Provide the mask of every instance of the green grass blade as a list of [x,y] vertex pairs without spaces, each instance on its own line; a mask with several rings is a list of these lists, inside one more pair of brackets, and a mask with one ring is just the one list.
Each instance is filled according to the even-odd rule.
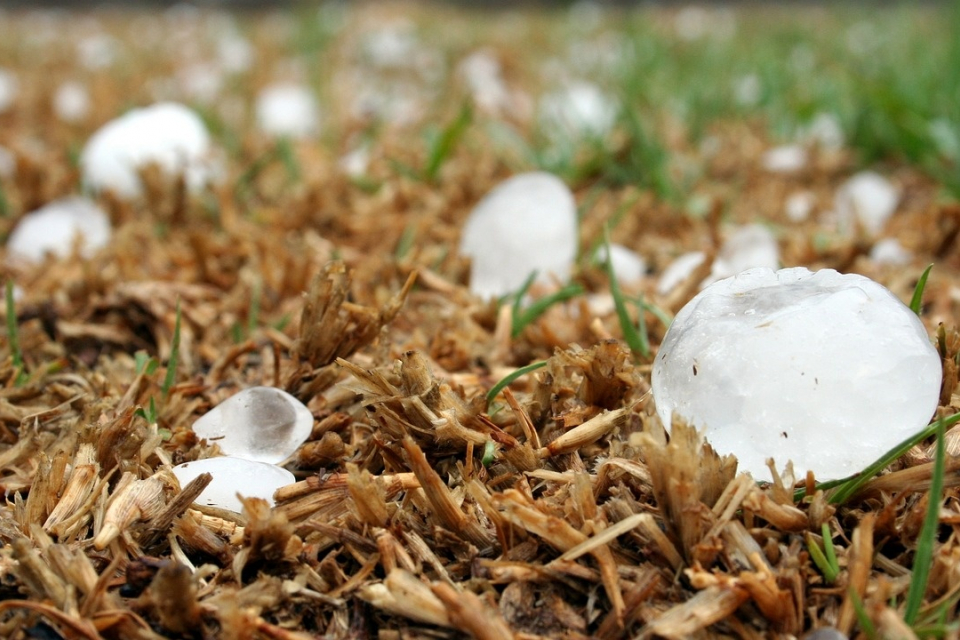
[[[960,422],[960,413],[956,413],[930,425],[913,436],[905,440],[890,450],[859,474],[837,481],[831,481],[837,489],[830,497],[830,502],[834,504],[841,504],[845,502],[858,492],[860,488],[876,475],[895,461],[916,445],[937,433],[941,423],[945,429]],[[828,488],[825,483],[818,487],[822,489]]]
[[837,574],[824,552],[809,533],[807,535],[807,546],[808,552],[815,565],[817,566],[827,582],[831,584],[836,580]]
[[472,109],[468,103],[462,107],[456,118],[442,130],[430,146],[426,163],[424,167],[423,174],[425,179],[432,182],[436,179],[442,166],[466,131],[473,119]]
[[512,298],[512,315],[514,319],[520,314],[522,301],[537,277],[538,272],[534,269],[528,276],[516,293],[509,294],[502,299],[501,302],[508,300]]
[[922,304],[922,297],[927,281],[929,275],[934,265],[931,263],[926,268],[918,280],[909,307],[915,314],[920,315]]
[[489,467],[495,459],[495,452],[496,454],[495,444],[492,440],[488,440],[485,444],[483,454],[481,460],[481,464],[485,467]]
[[615,273],[612,263],[609,236],[609,230],[604,228],[604,245],[606,252],[605,269],[609,280],[609,284],[620,326],[626,343],[632,351],[646,358],[650,356],[650,347],[645,325],[644,314],[644,309],[641,302],[638,311],[640,328],[634,326],[626,306],[626,302]]
[[905,622],[911,626],[915,625],[926,591],[932,562],[939,523],[940,502],[944,484],[945,466],[945,428],[943,420],[936,422],[937,430],[937,445],[934,469],[928,499],[928,508],[917,544],[913,565],[913,571],[907,596],[904,617]]
[[860,629],[865,636],[870,640],[874,640],[879,637],[875,628],[866,611],[863,603],[858,594],[850,586],[849,594],[854,607]]
[[259,326],[260,321],[259,319],[261,307],[262,289],[262,281],[258,278],[254,283],[251,292],[251,297],[248,311],[247,326],[247,337],[251,336]]
[[407,255],[414,244],[416,238],[417,226],[414,222],[410,222],[404,229],[397,243],[394,254],[396,260],[400,261]]
[[570,284],[559,290],[535,301],[528,307],[513,316],[512,329],[512,337],[516,337],[529,325],[542,315],[553,305],[573,298],[585,292],[579,284]]
[[486,399],[488,404],[492,402],[500,392],[518,378],[529,373],[546,366],[547,361],[538,361],[520,368],[506,376],[498,382],[490,389],[486,395]]
[[840,568],[832,538],[832,535],[828,523],[822,523],[821,531],[824,544],[824,552],[827,561],[832,571],[833,578],[832,583],[840,573]]
[[180,342],[181,320],[181,311],[179,302],[178,300],[176,308],[175,324],[169,359],[166,373],[162,388],[162,394],[164,398],[167,398],[175,380],[178,361]]

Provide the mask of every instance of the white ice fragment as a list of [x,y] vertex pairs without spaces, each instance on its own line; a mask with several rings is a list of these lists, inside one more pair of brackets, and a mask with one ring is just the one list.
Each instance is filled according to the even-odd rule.
[[8,238],[6,245],[8,254],[11,258],[31,262],[40,262],[48,252],[57,257],[65,257],[71,254],[75,242],[79,242],[80,254],[88,258],[108,243],[111,235],[111,225],[108,217],[94,202],[82,197],[68,197],[50,203],[22,217]]
[[[646,272],[646,262],[642,257],[632,250],[620,244],[610,244],[610,253],[613,269],[618,282],[622,284],[635,283],[643,278]],[[596,252],[595,261],[604,266],[607,259],[607,246],[599,246]]]
[[748,269],[763,267],[776,270],[779,266],[779,248],[773,233],[766,227],[760,224],[749,224],[738,228],[728,237],[721,247],[712,266],[711,273],[704,284],[732,276]]
[[278,488],[294,483],[296,479],[291,472],[277,465],[235,457],[226,456],[199,460],[174,466],[172,470],[182,488],[201,474],[210,472],[212,480],[196,499],[196,503],[239,513],[242,511],[242,504],[237,496],[238,493],[246,498],[255,497],[265,499],[270,506],[274,505],[273,495]]
[[667,295],[677,286],[687,280],[697,267],[701,265],[706,258],[706,254],[701,251],[693,251],[681,255],[672,261],[664,270],[660,277],[657,287],[657,291],[659,295]]
[[369,148],[366,144],[362,144],[340,157],[338,164],[343,173],[352,178],[360,178],[366,175],[368,171],[371,157],[371,153]]
[[557,91],[544,95],[539,103],[541,125],[551,137],[592,137],[597,138],[605,136],[614,125],[618,109],[617,102],[593,83],[578,80]]
[[816,198],[812,191],[805,190],[791,193],[786,199],[784,205],[784,210],[787,218],[792,222],[799,223],[808,219],[816,203]]
[[88,70],[96,70],[105,68],[113,64],[119,53],[120,45],[114,37],[103,33],[96,33],[85,37],[77,43],[77,54],[81,65]]
[[200,117],[190,109],[178,103],[164,102],[146,108],[134,109],[104,125],[91,136],[81,154],[80,163],[85,184],[96,190],[111,190],[121,197],[132,198],[142,193],[139,170],[147,165],[156,165],[169,174],[182,174],[190,191],[198,191],[210,181],[215,171],[211,163],[209,135]]
[[533,271],[537,271],[539,280],[545,282],[555,279],[565,283],[569,278],[577,250],[577,221],[575,200],[569,188],[556,176],[541,171],[516,175],[503,182],[486,195],[474,208],[465,224],[459,251],[472,259],[470,282],[470,290],[481,298],[500,297],[518,289]]
[[84,120],[91,111],[91,100],[89,92],[83,84],[77,81],[67,81],[58,86],[53,98],[53,109],[58,118],[63,122],[74,123]]
[[284,391],[270,387],[251,387],[228,398],[193,423],[193,431],[210,444],[217,444],[224,453],[236,457],[263,462],[278,463],[292,455],[311,433],[313,426],[313,416],[304,404]]
[[766,151],[761,158],[761,163],[764,169],[770,172],[777,173],[795,173],[805,168],[807,163],[807,151],[803,146],[795,144],[779,146]]
[[826,150],[838,150],[845,144],[845,137],[841,122],[835,114],[827,112],[819,112],[801,132],[800,137],[802,141],[813,143]]
[[0,145],[0,178],[7,179],[14,177],[16,170],[17,163],[15,154],[6,147]]
[[900,244],[899,240],[895,238],[884,238],[876,242],[871,249],[869,256],[871,260],[878,264],[895,265],[904,265],[909,264],[912,259],[912,254]]
[[758,75],[754,73],[750,73],[734,79],[732,87],[735,101],[739,106],[750,107],[757,105],[762,97],[763,89],[761,81]]
[[502,77],[500,62],[489,50],[479,50],[472,53],[462,60],[458,67],[458,71],[468,86],[474,102],[480,109],[492,113],[498,113],[506,110],[511,103],[510,94]]
[[855,221],[867,234],[875,236],[880,233],[895,211],[899,201],[899,190],[880,174],[870,171],[862,171],[852,177],[839,188],[835,195],[835,205],[840,232],[851,233]]
[[12,72],[0,67],[0,114],[11,108],[16,100],[19,92],[19,82],[17,76]]
[[309,88],[300,84],[284,82],[268,86],[259,93],[256,103],[256,117],[259,128],[270,135],[297,138],[305,138],[315,135],[319,129],[320,117],[317,101]]
[[860,471],[888,449],[923,428],[937,407],[941,380],[941,361],[918,317],[888,290],[866,277],[824,270],[813,273],[803,267],[782,270],[754,269],[708,286],[678,313],[662,343],[654,365],[651,383],[659,417],[668,425],[674,412],[704,431],[707,439],[720,454],[736,454],[741,468],[759,479],[769,477],[765,461],[773,457],[779,470],[791,459],[798,478],[811,469],[819,480],[837,479]]

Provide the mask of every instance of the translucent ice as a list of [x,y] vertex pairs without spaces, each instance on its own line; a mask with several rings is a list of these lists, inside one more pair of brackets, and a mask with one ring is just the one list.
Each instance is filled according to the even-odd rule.
[[69,197],[54,201],[22,217],[8,238],[6,245],[9,257],[30,262],[41,262],[47,252],[61,258],[70,255],[75,241],[79,242],[80,254],[86,258],[108,243],[111,235],[111,225],[108,217],[94,202],[82,197]]
[[[632,250],[620,244],[611,244],[609,248],[610,257],[615,275],[619,283],[624,284],[635,283],[643,278],[646,272],[646,262],[642,257]],[[607,246],[600,246],[597,250],[595,259],[599,264],[604,265],[607,259]]]
[[548,134],[575,137],[583,136],[592,137],[602,137],[610,131],[616,119],[618,108],[616,101],[593,83],[580,81],[570,83],[567,87],[543,96],[540,102],[540,113],[541,121]]
[[258,95],[256,105],[256,117],[259,128],[270,135],[303,138],[316,134],[319,129],[320,116],[316,99],[308,87],[293,83],[279,83],[264,88]]
[[898,239],[894,238],[884,238],[876,242],[871,249],[869,255],[870,259],[878,264],[895,265],[902,265],[909,264],[912,259],[912,253],[902,246]]
[[555,278],[562,282],[568,280],[577,250],[577,221],[575,200],[569,188],[556,176],[542,171],[517,175],[498,185],[476,205],[465,224],[459,251],[472,259],[470,282],[471,292],[483,298],[503,296],[520,288],[531,272],[537,271],[539,280],[547,282]]
[[782,270],[753,269],[708,286],[678,313],[659,350],[651,378],[659,417],[668,425],[674,412],[704,430],[708,440],[720,454],[736,454],[741,468],[760,478],[769,478],[765,460],[772,457],[780,470],[791,459],[799,478],[811,469],[820,480],[836,479],[862,470],[877,457],[924,426],[938,406],[942,363],[919,319],[887,289],[866,277],[825,270],[813,273],[802,267]]
[[746,270],[759,267],[775,269],[779,266],[779,248],[773,233],[766,227],[760,224],[749,224],[737,228],[730,234],[721,247],[712,266],[711,274],[703,285],[731,276]]
[[183,174],[187,185],[192,190],[199,190],[211,179],[213,172],[210,162],[210,144],[209,135],[200,117],[185,106],[175,103],[159,103],[149,107],[131,110],[122,116],[107,123],[92,135],[81,153],[80,162],[85,184],[96,190],[113,190],[117,195],[128,198],[136,197],[141,191],[139,170],[148,165],[156,165],[169,174]]
[[667,295],[678,285],[687,280],[697,267],[701,265],[706,258],[706,254],[700,250],[683,254],[672,261],[664,270],[660,277],[657,287],[657,292],[661,295]]
[[175,466],[172,470],[182,488],[202,473],[210,473],[213,479],[195,501],[199,504],[224,509],[238,513],[242,511],[242,504],[237,496],[264,498],[272,507],[274,503],[273,495],[278,488],[295,482],[295,478],[291,472],[276,465],[235,457],[226,456],[188,462]]
[[253,387],[239,392],[222,402],[196,421],[192,427],[195,433],[212,444],[217,444],[223,452],[231,456],[262,462],[277,463],[292,455],[311,433],[313,425],[313,416],[306,406],[289,394],[281,390],[269,387]]
[[794,144],[775,147],[765,152],[762,157],[761,162],[764,169],[770,172],[779,173],[795,173],[805,168],[807,164],[807,151],[803,146]]
[[895,211],[899,201],[899,193],[895,186],[881,175],[871,171],[863,171],[853,176],[838,189],[835,196],[835,204],[840,230],[847,233],[851,230],[855,221],[867,233],[874,236],[880,233]]

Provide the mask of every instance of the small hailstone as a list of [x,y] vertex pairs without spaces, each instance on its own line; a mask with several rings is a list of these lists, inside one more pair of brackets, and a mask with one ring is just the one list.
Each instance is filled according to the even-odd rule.
[[750,73],[736,78],[733,83],[733,92],[736,103],[741,106],[748,107],[752,107],[759,103],[762,96],[763,87],[760,79],[758,75],[754,73]]
[[543,96],[540,102],[540,112],[541,122],[548,134],[555,136],[578,136],[603,137],[610,131],[615,121],[618,109],[616,101],[593,83],[581,81],[571,83],[563,89]]
[[82,83],[75,81],[68,81],[61,84],[57,89],[53,98],[53,108],[56,115],[61,121],[71,123],[82,121],[89,115],[91,108],[91,101],[89,92]]
[[[623,284],[634,283],[642,279],[646,272],[646,262],[640,255],[625,246],[618,244],[610,244],[610,251],[611,260],[614,272],[619,283]],[[607,262],[607,246],[599,246],[596,252],[595,261],[603,265]]]
[[16,158],[14,153],[4,146],[0,145],[0,178],[8,179],[13,177],[16,172]]
[[313,427],[313,416],[306,406],[289,394],[281,390],[269,387],[253,387],[241,391],[225,400],[194,422],[192,431],[212,444],[217,444],[225,454],[245,459],[271,463],[281,462],[294,453],[310,434]]
[[13,106],[19,92],[19,82],[16,75],[6,69],[0,68],[0,113],[5,112]]
[[822,148],[828,150],[837,150],[843,147],[845,138],[841,122],[835,114],[827,112],[819,112],[801,132],[801,138],[807,141],[813,142]]
[[779,268],[779,248],[775,237],[767,227],[759,224],[749,224],[738,228],[728,237],[719,250],[706,283],[729,277],[748,269],[763,267],[773,269]]
[[256,103],[256,117],[259,128],[266,133],[277,136],[286,136],[294,138],[305,138],[316,134],[319,129],[320,117],[317,101],[308,87],[293,83],[280,83],[266,87],[259,93]]
[[706,438],[720,454],[736,454],[741,468],[757,477],[767,476],[766,459],[773,458],[781,471],[791,459],[798,478],[811,469],[820,480],[836,479],[862,470],[887,450],[922,428],[936,409],[940,392],[941,361],[918,317],[883,286],[865,277],[824,270],[813,273],[802,267],[782,270],[753,269],[708,286],[678,313],[658,352],[651,379],[659,417],[668,425],[674,412],[704,431]]
[[807,220],[815,205],[816,201],[815,195],[809,191],[800,191],[789,194],[784,204],[784,210],[787,218],[792,222],[798,223]]
[[172,470],[182,488],[203,473],[211,473],[212,480],[196,499],[195,503],[241,513],[243,506],[236,494],[239,494],[246,498],[255,497],[265,499],[270,506],[274,505],[273,495],[278,488],[294,483],[296,479],[290,471],[273,464],[254,461],[236,457],[225,456],[199,460],[174,466]]
[[706,254],[701,251],[694,251],[683,254],[672,261],[664,270],[659,279],[657,286],[657,291],[659,295],[667,295],[676,287],[687,280],[697,267],[701,265],[706,258]]
[[870,171],[863,171],[853,176],[838,189],[835,195],[835,207],[841,232],[850,232],[855,222],[867,233],[874,236],[881,232],[889,219],[894,213],[899,201],[899,193],[896,187],[880,174]]
[[111,190],[121,197],[132,198],[138,196],[142,189],[139,176],[140,168],[153,164],[170,174],[183,173],[188,189],[198,191],[212,178],[213,170],[210,161],[210,142],[209,135],[201,119],[195,112],[180,104],[166,102],[139,109],[135,109],[107,123],[92,135],[81,153],[80,162],[85,184],[96,190]]
[[909,264],[912,259],[912,254],[901,245],[898,239],[894,238],[885,238],[876,242],[871,249],[869,256],[871,260],[878,264],[895,265],[904,265]]
[[773,148],[764,153],[761,160],[761,164],[765,170],[775,173],[795,173],[804,169],[807,164],[807,151],[802,145],[791,144]]
[[368,145],[361,145],[341,156],[338,162],[338,167],[348,176],[352,178],[361,178],[367,174],[369,167],[371,154]]
[[482,50],[472,53],[462,60],[458,67],[459,73],[467,84],[475,104],[481,109],[489,112],[496,113],[506,110],[510,103],[510,95],[502,77],[500,64],[496,57],[488,51]]
[[48,252],[60,258],[71,254],[75,242],[79,236],[81,256],[88,257],[107,244],[111,235],[111,225],[108,217],[94,202],[82,197],[68,197],[48,204],[23,216],[11,233],[6,244],[8,255],[13,258],[31,262],[40,262]]
[[117,40],[109,34],[97,33],[85,37],[77,43],[77,54],[81,65],[88,70],[98,70],[111,66],[119,55],[120,46]]
[[472,259],[470,282],[470,291],[482,298],[499,297],[518,290],[533,271],[537,271],[539,281],[549,282],[555,278],[563,282],[568,281],[577,250],[577,221],[575,200],[569,188],[556,176],[543,172],[533,172],[514,176],[498,185],[475,206],[465,225],[459,251]]

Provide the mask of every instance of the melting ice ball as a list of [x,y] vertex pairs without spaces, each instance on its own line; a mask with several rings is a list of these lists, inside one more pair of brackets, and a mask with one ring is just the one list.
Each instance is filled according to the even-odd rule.
[[200,117],[185,106],[175,103],[159,103],[153,106],[133,110],[106,124],[93,134],[82,151],[80,159],[84,183],[96,190],[112,190],[121,197],[132,198],[141,194],[139,170],[148,165],[155,164],[169,174],[183,174],[188,188],[197,192],[211,179],[214,171],[210,162],[210,142],[209,135]]
[[84,257],[89,257],[108,243],[111,235],[111,225],[108,217],[94,202],[82,197],[69,197],[51,202],[37,210],[23,216],[8,238],[6,246],[10,257],[29,262],[40,262],[48,252],[57,257],[70,256],[75,241],[79,243],[80,254]]
[[264,498],[272,507],[274,503],[273,495],[278,488],[295,482],[295,476],[291,472],[276,465],[235,457],[226,456],[188,462],[175,466],[172,470],[182,488],[202,473],[210,473],[213,479],[196,499],[198,504],[224,509],[238,513],[242,512],[242,504],[237,496]]
[[919,318],[887,289],[866,277],[823,270],[813,273],[802,267],[775,271],[761,267],[715,283],[698,294],[678,313],[659,350],[652,374],[652,386],[659,417],[668,426],[674,412],[704,430],[707,439],[720,454],[735,454],[742,469],[759,478],[769,476],[765,461],[772,457],[780,470],[791,459],[799,478],[811,469],[819,480],[837,479],[860,471],[889,449],[924,426],[938,406],[942,365]]
[[223,452],[231,456],[268,463],[279,463],[294,453],[310,434],[313,427],[313,416],[306,406],[289,394],[281,390],[269,387],[253,387],[242,391],[225,400],[196,421],[192,428],[197,435],[212,444],[216,443]]
[[499,297],[518,290],[533,271],[537,271],[539,280],[547,282],[554,278],[564,282],[568,280],[577,251],[577,228],[576,203],[570,189],[556,176],[542,171],[515,175],[497,186],[476,205],[465,224],[459,251],[472,259],[470,282],[470,291],[482,298]]
[[305,138],[316,134],[319,129],[320,115],[316,99],[308,87],[292,83],[280,83],[266,87],[259,93],[256,103],[256,116],[258,127],[266,133],[276,136],[287,136],[293,138]]
[[887,222],[896,210],[899,200],[899,194],[897,188],[881,175],[871,171],[863,171],[853,176],[838,189],[835,196],[835,205],[841,231],[849,233],[855,220],[871,237],[881,233]]

